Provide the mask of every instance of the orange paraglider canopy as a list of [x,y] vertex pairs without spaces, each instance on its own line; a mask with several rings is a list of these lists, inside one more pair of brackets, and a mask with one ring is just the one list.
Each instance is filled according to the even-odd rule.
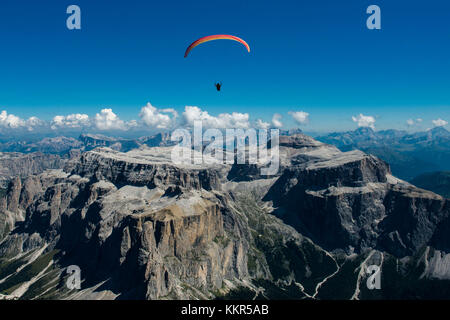
[[192,49],[201,44],[207,42],[215,40],[231,40],[239,42],[245,46],[247,48],[248,52],[250,52],[250,48],[248,44],[242,39],[235,36],[222,34],[220,35],[214,35],[203,37],[197,40],[190,45],[186,50],[184,57],[186,58]]

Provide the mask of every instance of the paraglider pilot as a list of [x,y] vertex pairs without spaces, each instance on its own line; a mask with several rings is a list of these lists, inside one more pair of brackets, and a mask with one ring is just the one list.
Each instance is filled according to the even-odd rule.
[[215,84],[217,91],[220,91],[221,89],[222,83],[215,83]]

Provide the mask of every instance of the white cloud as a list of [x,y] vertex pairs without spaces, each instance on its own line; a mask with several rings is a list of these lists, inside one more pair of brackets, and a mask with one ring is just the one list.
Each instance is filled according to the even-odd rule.
[[77,129],[86,128],[102,130],[126,130],[133,127],[137,127],[138,125],[137,121],[133,120],[127,123],[119,118],[112,110],[112,109],[101,109],[100,113],[96,114],[94,119],[92,119],[86,114],[70,114],[65,116],[61,115],[55,116],[50,123],[50,128],[54,130],[65,129]]
[[17,128],[22,127],[26,125],[25,121],[19,117],[12,114],[8,114],[7,111],[3,110],[0,114],[0,126],[8,128]]
[[261,119],[257,119],[256,123],[256,127],[259,129],[261,129],[266,130],[270,128],[271,124],[267,122],[265,122]]
[[59,129],[74,128],[79,128],[86,127],[90,126],[91,123],[88,115],[86,114],[69,114],[71,115],[64,116],[58,115],[54,117],[51,123],[51,129],[55,130]]
[[412,119],[408,119],[406,122],[409,127],[415,126],[418,125],[423,122],[423,119],[419,118],[415,119],[416,120]]
[[432,122],[435,127],[440,127],[445,126],[449,123],[448,122],[440,118],[436,120],[432,120]]
[[194,121],[201,121],[204,127],[221,129],[228,128],[241,128],[245,129],[250,127],[249,118],[249,113],[241,113],[235,112],[231,113],[224,113],[220,114],[216,117],[211,115],[206,111],[204,111],[199,108],[195,106],[186,106],[183,115],[185,122],[188,126],[192,126],[194,123]]
[[369,127],[373,129],[375,128],[375,123],[376,121],[374,117],[372,116],[366,116],[362,114],[357,115],[359,116],[352,116],[352,120],[358,124],[358,127]]
[[12,129],[26,129],[29,131],[33,131],[35,127],[45,125],[45,122],[34,116],[30,117],[27,121],[17,116],[12,114],[8,114],[7,110],[3,110],[0,114],[0,127]]
[[277,113],[273,115],[272,120],[272,125],[276,128],[281,128],[283,125],[282,121],[281,123],[282,116],[279,114]]
[[41,120],[38,118],[34,116],[33,116],[26,120],[26,126],[28,131],[32,131],[37,127],[42,127],[46,126],[47,123],[45,121]]
[[126,130],[127,128],[127,124],[116,115],[112,110],[112,109],[105,108],[100,111],[100,113],[97,113],[95,117],[95,125],[97,129],[102,130]]
[[26,122],[27,126],[32,127],[43,125],[45,124],[45,122],[34,116],[31,116]]
[[138,122],[136,120],[132,120],[128,122],[127,125],[128,128],[134,128],[139,126]]
[[145,124],[150,127],[160,129],[168,129],[174,125],[178,114],[175,110],[171,108],[163,109],[158,109],[149,103],[148,102],[146,106],[142,107],[141,111],[139,115]]
[[297,124],[302,125],[307,124],[309,120],[309,113],[302,111],[292,111],[288,113],[293,117],[293,118]]

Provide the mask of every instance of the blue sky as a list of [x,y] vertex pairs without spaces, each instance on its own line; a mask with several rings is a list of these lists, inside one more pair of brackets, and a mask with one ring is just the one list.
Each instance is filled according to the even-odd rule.
[[[440,118],[450,122],[450,2],[445,0],[413,1],[393,0],[301,1],[245,1],[172,1],[40,0],[2,0],[0,4],[0,109],[25,119],[33,116],[50,121],[54,116],[81,113],[94,117],[102,108],[111,108],[123,121],[138,120],[141,107],[149,102],[158,108],[173,108],[181,115],[185,106],[197,106],[213,115],[235,112],[249,113],[252,120],[260,118],[269,123],[274,113],[281,113],[285,127],[293,127],[294,122],[287,112],[300,110],[309,113],[309,123],[303,128],[307,131],[336,131],[357,128],[351,117],[361,114],[374,116],[377,128],[406,128],[406,120],[421,118],[423,129],[432,126],[431,121]],[[239,44],[228,41],[214,41],[195,48],[187,59],[182,58],[186,47],[199,37],[219,33],[233,34],[247,40],[252,50],[250,54]],[[71,31],[66,28],[66,7],[72,3],[81,7],[83,30]],[[382,30],[366,29],[366,8],[373,3],[381,7]],[[223,81],[223,90],[219,93],[213,88],[214,81]]]

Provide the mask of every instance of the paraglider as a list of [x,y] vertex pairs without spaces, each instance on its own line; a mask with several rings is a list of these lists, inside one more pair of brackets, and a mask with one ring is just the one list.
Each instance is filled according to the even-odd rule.
[[201,44],[207,42],[215,40],[231,40],[236,41],[242,44],[246,47],[247,51],[250,52],[250,48],[248,44],[242,39],[235,36],[229,35],[219,34],[221,35],[214,35],[203,37],[195,41],[186,49],[184,57],[186,58],[189,54],[192,49]]
[[[184,58],[187,58],[192,49],[201,44],[207,42],[215,40],[232,40],[240,43],[245,46],[245,47],[249,53],[250,52],[250,48],[248,44],[242,39],[238,37],[230,35],[220,34],[218,35],[214,35],[203,37],[195,41],[186,49],[185,53]],[[217,91],[221,91],[221,89],[222,83],[215,83],[215,86]]]

